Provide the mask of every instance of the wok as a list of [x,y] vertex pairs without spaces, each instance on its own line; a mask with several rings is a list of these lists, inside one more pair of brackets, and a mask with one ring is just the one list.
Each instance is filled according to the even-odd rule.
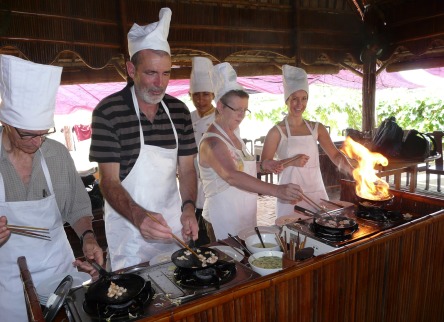
[[358,203],[362,206],[366,208],[384,208],[392,204],[394,200],[394,196],[395,195],[391,194],[385,198],[381,199],[369,199],[361,197],[357,192],[356,195],[358,199]]
[[[100,278],[89,286],[84,298],[88,304],[97,303],[97,304],[116,305],[126,303],[134,299],[145,288],[146,282],[144,278],[136,274],[129,273],[121,274],[110,273],[103,269],[101,266],[94,262],[90,262],[93,266],[100,273]],[[113,297],[108,297],[108,292],[111,282],[113,282],[118,286],[126,288],[126,292],[117,298]]]
[[331,218],[325,218],[316,213],[302,207],[295,205],[294,208],[295,210],[300,211],[313,217],[313,227],[316,232],[322,231],[327,234],[336,235],[345,235],[350,234],[357,230],[358,226],[357,222],[354,219],[339,215],[331,216]]
[[[190,252],[186,248],[182,248],[173,253],[171,257],[172,261],[176,266],[180,268],[198,270],[208,268],[215,265],[217,261],[213,263],[209,263],[208,262],[206,266],[202,266],[202,261],[192,254],[186,255]],[[205,247],[192,248],[196,253],[201,254],[207,258],[211,257],[211,254],[213,254],[219,258],[220,256],[218,251],[214,249]]]

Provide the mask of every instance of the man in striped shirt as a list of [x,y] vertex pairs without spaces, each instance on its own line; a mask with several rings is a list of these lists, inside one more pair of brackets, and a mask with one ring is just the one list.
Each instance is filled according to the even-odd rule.
[[[93,112],[90,160],[99,162],[100,186],[105,199],[105,226],[112,271],[148,261],[158,254],[176,250],[180,247],[172,238],[172,233],[181,234],[184,239],[198,239],[198,227],[194,212],[194,205],[196,197],[197,177],[193,162],[197,149],[189,110],[181,101],[165,93],[170,78],[171,60],[169,44],[161,38],[166,34],[161,29],[169,28],[171,12],[168,8],[162,8],[160,14],[160,22],[151,28],[140,27],[135,23],[128,35],[131,60],[127,62],[127,71],[133,82],[128,84],[124,89],[102,100]],[[157,37],[150,37],[157,32]]]

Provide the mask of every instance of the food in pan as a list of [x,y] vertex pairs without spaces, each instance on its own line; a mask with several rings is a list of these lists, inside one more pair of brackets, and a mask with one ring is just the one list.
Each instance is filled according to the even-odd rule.
[[[202,267],[206,267],[209,264],[213,264],[217,262],[218,260],[218,256],[214,253],[211,251],[206,251],[203,255],[201,249],[197,248],[195,251],[198,255],[198,259],[202,262]],[[182,256],[177,257],[177,260],[184,261],[186,261],[190,259],[189,255],[194,256],[189,250],[185,250]]]
[[354,221],[352,220],[344,219],[342,218],[338,220],[321,218],[323,219],[318,219],[317,218],[316,223],[325,227],[334,228],[348,228],[353,226],[354,225]]
[[118,298],[127,292],[127,289],[123,287],[118,286],[118,285],[111,281],[110,286],[109,285],[107,296],[110,298]]

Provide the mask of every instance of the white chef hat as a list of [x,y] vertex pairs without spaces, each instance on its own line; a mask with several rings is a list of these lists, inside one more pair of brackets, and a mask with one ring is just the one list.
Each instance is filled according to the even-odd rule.
[[308,96],[309,91],[307,75],[303,69],[296,67],[288,65],[284,65],[282,68],[283,79],[284,93],[285,103],[289,96],[293,93],[298,90],[305,90]]
[[167,41],[172,13],[170,8],[162,8],[159,13],[159,21],[145,26],[139,26],[138,24],[134,23],[128,34],[128,48],[130,59],[134,54],[143,49],[161,50],[170,54],[170,47]]
[[234,69],[229,63],[225,62],[214,66],[211,72],[211,78],[215,95],[215,102],[218,102],[221,98],[223,96],[228,92],[232,90],[245,90],[237,81],[237,75]]
[[194,93],[205,92],[214,93],[213,88],[210,76],[210,72],[213,67],[212,61],[205,57],[192,57],[192,70],[190,76],[190,93],[192,94]]
[[0,55],[0,94],[1,98],[0,109],[0,121],[21,129],[32,130],[45,130],[54,127],[54,117],[56,97],[57,91],[60,84],[62,69],[61,67],[39,64],[24,60],[13,56],[5,55]]

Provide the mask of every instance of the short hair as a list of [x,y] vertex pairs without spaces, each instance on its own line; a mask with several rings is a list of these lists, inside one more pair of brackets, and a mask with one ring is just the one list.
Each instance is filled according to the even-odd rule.
[[226,93],[220,98],[220,101],[223,102],[232,97],[247,98],[249,98],[249,94],[244,90],[231,90]]
[[[130,61],[137,67],[139,63],[140,55],[141,50],[137,52],[132,56]],[[169,53],[162,50],[144,49],[145,50],[149,50],[160,56],[170,56],[170,54]]]

